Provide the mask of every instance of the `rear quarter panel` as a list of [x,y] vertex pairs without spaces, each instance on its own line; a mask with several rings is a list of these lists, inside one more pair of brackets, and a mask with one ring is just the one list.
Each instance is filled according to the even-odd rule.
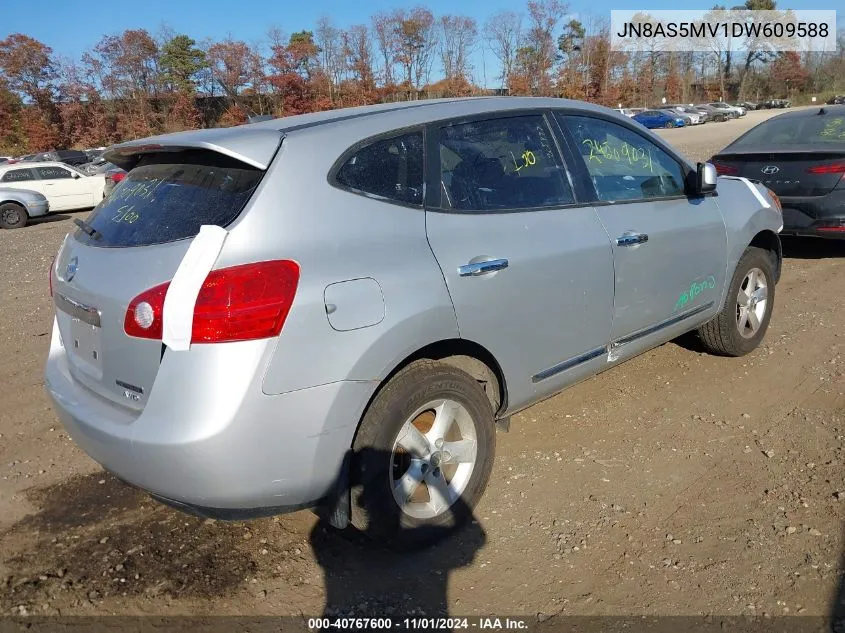
[[[455,314],[440,271],[426,240],[424,211],[376,200],[331,186],[326,179],[333,163],[356,139],[345,139],[333,125],[290,134],[285,140],[246,213],[231,228],[216,267],[267,259],[288,258],[299,262],[301,275],[296,297],[264,376],[263,392],[276,394],[345,380],[373,382],[373,389],[401,360],[427,344],[458,336]],[[331,326],[326,310],[325,291],[329,284],[367,278],[377,281],[383,297],[383,320],[368,326],[341,332]]]

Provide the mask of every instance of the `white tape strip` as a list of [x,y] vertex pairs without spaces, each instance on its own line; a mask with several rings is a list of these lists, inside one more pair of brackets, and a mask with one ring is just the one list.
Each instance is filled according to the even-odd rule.
[[770,204],[763,196],[757,187],[746,178],[742,177],[737,178],[743,181],[748,187],[752,193],[758,200],[762,204],[764,208],[770,208]]
[[220,226],[203,225],[187,251],[168,288],[163,307],[163,343],[173,350],[184,351],[189,349],[191,341],[193,317],[196,300],[203,283],[218,257],[228,232]]

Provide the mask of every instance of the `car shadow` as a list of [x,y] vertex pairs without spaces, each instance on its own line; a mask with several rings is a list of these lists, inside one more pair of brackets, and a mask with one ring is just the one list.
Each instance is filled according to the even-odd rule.
[[32,225],[46,224],[59,221],[66,220],[71,218],[71,216],[60,213],[52,213],[45,216],[30,218],[27,222],[27,226]]
[[[448,582],[451,571],[470,565],[486,541],[486,534],[461,497],[457,499],[447,512],[445,524],[433,527],[411,526],[399,513],[386,510],[384,503],[394,504],[393,499],[386,499],[381,486],[374,484],[359,490],[360,517],[355,523],[372,526],[372,517],[391,517],[389,528],[382,523],[377,532],[366,527],[361,530],[351,526],[342,533],[329,526],[327,517],[321,517],[310,534],[310,542],[316,559],[323,571],[325,587],[324,617],[433,616],[462,615],[458,599],[450,606],[448,595]],[[390,452],[364,449],[350,456],[353,462],[358,458],[391,460]],[[385,533],[395,534],[389,541],[382,537]],[[454,517],[467,517],[463,523]]]
[[781,240],[784,258],[807,259],[845,258],[845,239],[831,239],[807,237],[782,236]]
[[[139,600],[153,615],[162,609],[244,595],[259,587],[318,587],[322,575],[324,591],[322,615],[351,615],[356,617],[446,615],[452,606],[461,616],[460,605],[448,601],[449,572],[471,564],[487,536],[460,498],[452,506],[452,515],[470,517],[463,525],[447,524],[432,528],[406,527],[395,512],[397,537],[389,542],[380,535],[350,527],[342,531],[330,526],[326,517],[316,520],[307,512],[250,521],[217,521],[191,516],[165,506],[106,472],[75,476],[58,484],[30,489],[24,494],[35,510],[0,532],[0,567],[6,571],[5,583],[0,577],[0,613],[11,613],[22,607],[31,615],[55,616],[66,610],[79,614],[108,612],[127,599]],[[359,486],[362,515],[368,520],[383,511],[384,496]],[[314,559],[306,554],[310,543]]]
[[[839,566],[839,584],[831,606],[830,615],[831,633],[845,633],[845,573],[842,572],[845,570],[845,551],[843,551],[840,557]],[[845,532],[845,527],[842,531]]]

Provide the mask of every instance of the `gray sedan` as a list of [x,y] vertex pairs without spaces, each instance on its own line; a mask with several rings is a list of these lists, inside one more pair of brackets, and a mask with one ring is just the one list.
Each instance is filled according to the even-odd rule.
[[0,228],[11,229],[25,226],[29,218],[48,215],[49,210],[49,202],[43,194],[33,191],[0,187]]
[[402,543],[447,530],[470,516],[492,473],[497,427],[506,429],[513,413],[689,331],[697,331],[704,347],[717,355],[742,356],[757,348],[767,331],[781,269],[780,202],[765,188],[748,180],[719,177],[711,164],[691,164],[675,148],[627,117],[603,107],[575,101],[535,98],[477,98],[416,101],[308,114],[229,128],[185,132],[125,143],[104,154],[127,173],[124,181],[67,237],[50,272],[56,313],[44,381],[58,415],[76,442],[102,466],[172,506],[200,515],[240,520],[316,505],[338,528],[351,524],[384,541]]

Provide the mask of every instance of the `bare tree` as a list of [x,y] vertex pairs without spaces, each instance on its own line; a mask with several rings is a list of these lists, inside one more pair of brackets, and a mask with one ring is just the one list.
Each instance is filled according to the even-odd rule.
[[335,91],[340,82],[344,64],[342,32],[334,26],[330,18],[323,16],[318,20],[315,35],[315,42],[319,50],[320,65],[329,82],[329,96],[333,103],[335,99]]
[[547,95],[551,93],[552,84],[550,73],[555,63],[557,52],[557,48],[554,33],[558,24],[568,11],[568,5],[558,0],[529,0],[528,5],[529,22],[530,26],[526,38],[526,45],[522,53],[524,70],[528,75],[534,94]]
[[464,16],[444,16],[440,18],[441,36],[440,53],[445,79],[452,81],[467,81],[471,73],[471,68],[469,62],[469,56],[475,44],[477,36],[477,25],[475,19]]
[[398,19],[396,12],[391,13],[381,12],[372,17],[373,30],[379,53],[381,57],[382,65],[381,72],[384,85],[391,85],[395,83],[394,76],[394,69],[396,62],[397,48],[397,44],[396,40],[397,36],[395,25]]
[[496,14],[487,20],[484,28],[486,41],[494,55],[499,60],[501,67],[501,86],[504,87],[508,84],[515,67],[517,51],[521,45],[522,39],[522,16],[514,12],[504,11]]

